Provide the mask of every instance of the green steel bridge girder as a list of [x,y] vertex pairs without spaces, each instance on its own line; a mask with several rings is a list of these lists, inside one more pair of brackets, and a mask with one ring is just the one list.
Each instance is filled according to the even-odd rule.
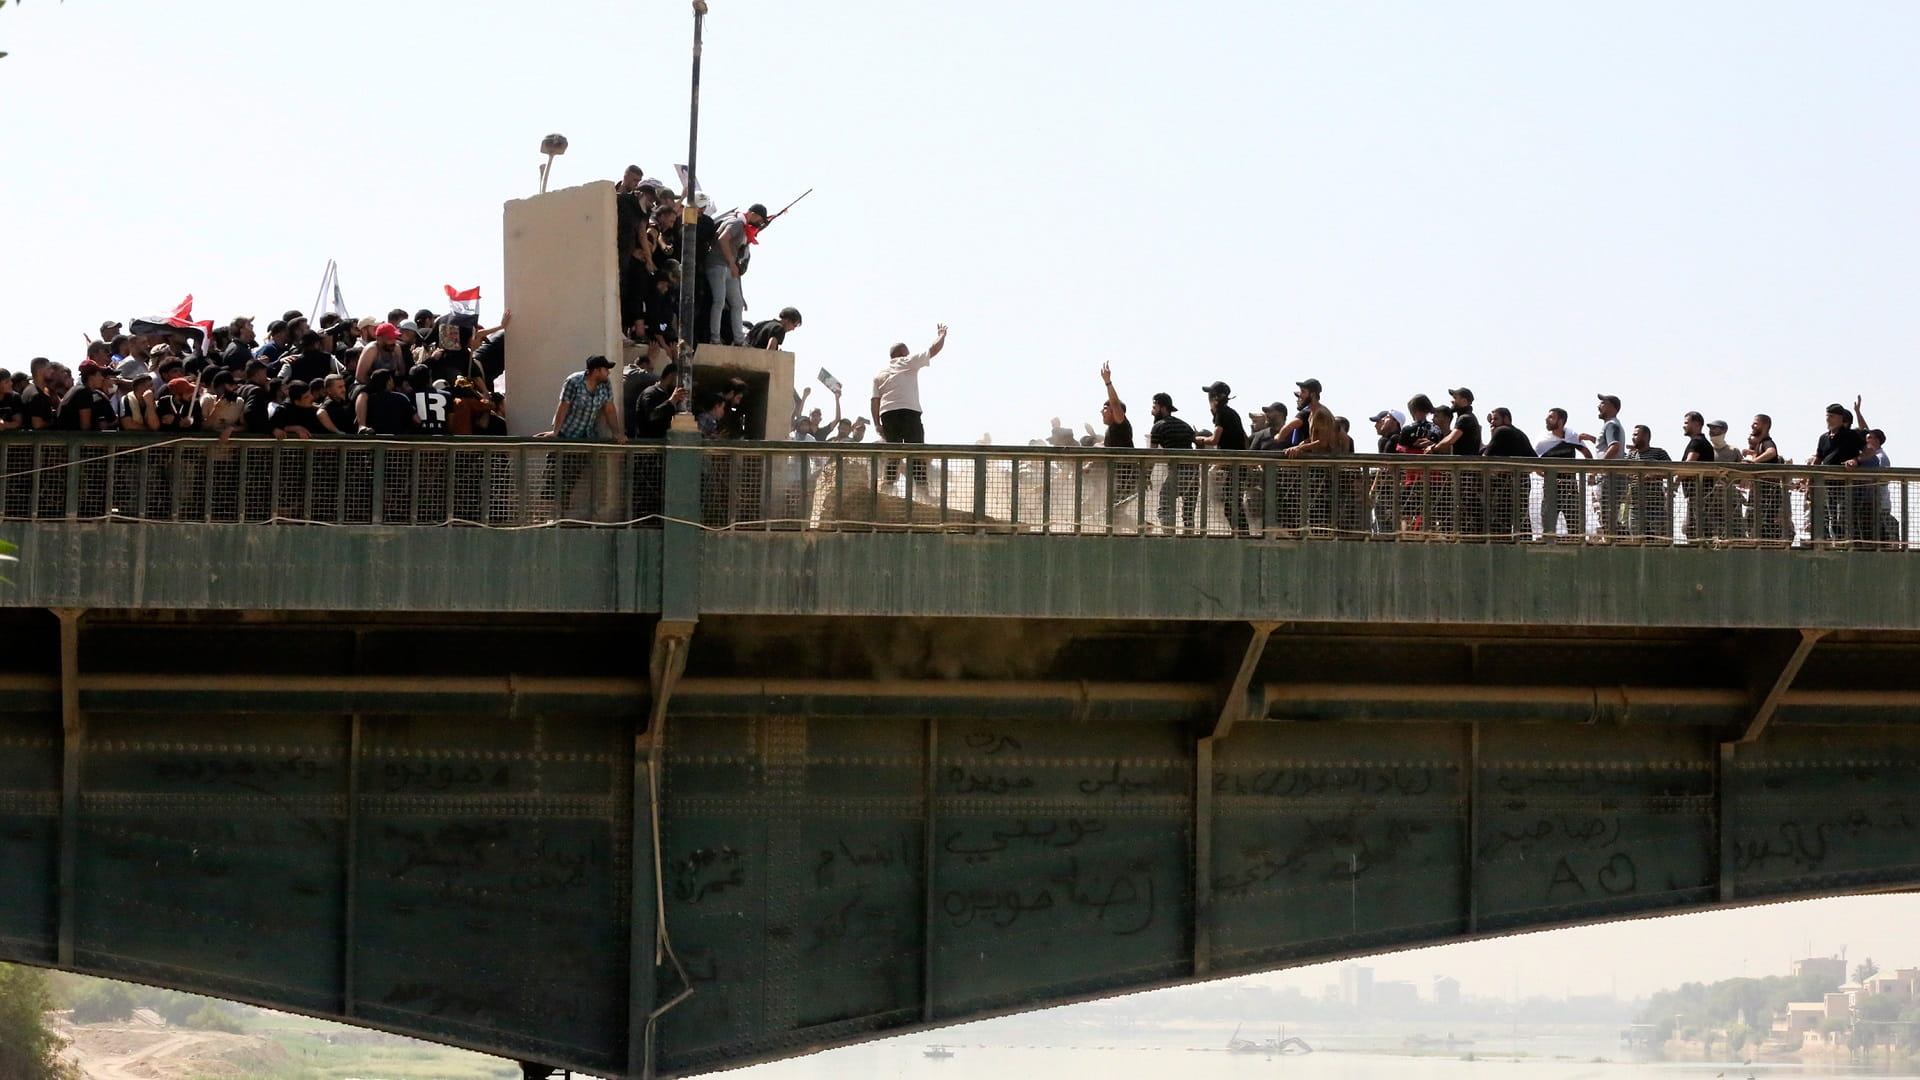
[[679,1075],[1065,1001],[1439,941],[1725,904],[1914,886],[1920,856],[1914,656],[1920,635],[1852,632],[1438,628],[1276,623],[707,618],[498,619],[462,626],[424,617],[250,616],[103,610],[11,614],[0,722],[0,958],[196,990],[607,1075]]

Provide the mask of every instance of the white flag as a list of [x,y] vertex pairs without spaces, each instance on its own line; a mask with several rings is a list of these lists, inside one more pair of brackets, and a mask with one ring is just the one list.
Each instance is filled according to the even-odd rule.
[[330,313],[336,314],[342,322],[349,322],[351,318],[344,301],[337,274],[337,263],[329,259],[314,306],[313,321],[317,327],[323,315]]

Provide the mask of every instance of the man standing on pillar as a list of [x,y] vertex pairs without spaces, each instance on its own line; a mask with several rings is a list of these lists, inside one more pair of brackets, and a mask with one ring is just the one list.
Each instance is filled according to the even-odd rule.
[[[878,420],[882,440],[891,443],[923,444],[925,440],[917,373],[942,351],[948,330],[946,324],[938,324],[936,340],[923,352],[910,355],[908,347],[903,342],[892,345],[887,363],[874,377],[871,404],[872,415]],[[913,483],[926,484],[926,463],[916,460],[913,464]],[[884,482],[891,483],[898,472],[898,461],[888,460]]]
[[717,219],[712,250],[704,256],[705,273],[712,297],[708,340],[720,344],[738,346],[745,344],[744,315],[746,307],[741,279],[748,269],[754,235],[769,222],[764,204],[754,203],[743,213],[728,213]]

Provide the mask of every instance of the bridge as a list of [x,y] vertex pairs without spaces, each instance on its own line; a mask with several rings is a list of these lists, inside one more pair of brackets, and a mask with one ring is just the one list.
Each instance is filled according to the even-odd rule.
[[[731,443],[560,447],[548,441],[274,442],[10,436],[0,447],[0,534],[20,545],[0,614],[0,959],[202,992],[607,1076],[677,1076],[1073,1000],[1477,936],[1792,897],[1911,888],[1919,877],[1920,563],[1908,539],[1916,472],[1358,457],[1305,462],[1238,454],[929,447]],[[1162,529],[1158,496],[1170,484],[1197,512]],[[1572,524],[1541,530],[1542,503],[1569,509]]]

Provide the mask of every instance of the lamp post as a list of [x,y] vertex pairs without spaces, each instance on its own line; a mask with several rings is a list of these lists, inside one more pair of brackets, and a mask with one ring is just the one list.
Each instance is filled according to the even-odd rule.
[[699,210],[695,200],[697,189],[697,159],[703,24],[708,8],[706,0],[692,0],[694,23],[691,71],[689,138],[680,245],[680,340],[678,370],[681,386],[688,390],[688,400],[682,404],[680,412],[689,412],[693,387],[694,329],[697,312],[697,291],[699,279],[699,254],[697,248]]

